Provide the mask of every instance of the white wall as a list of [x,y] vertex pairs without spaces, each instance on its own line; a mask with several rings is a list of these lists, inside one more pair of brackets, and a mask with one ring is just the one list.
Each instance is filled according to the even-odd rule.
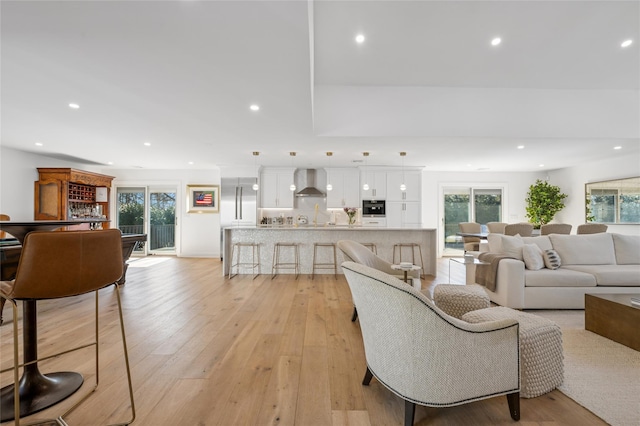
[[[640,155],[634,154],[612,159],[606,159],[569,168],[561,169],[549,172],[550,183],[560,186],[563,192],[569,195],[565,201],[565,208],[556,215],[553,222],[573,223],[574,229],[580,224],[585,223],[585,184],[605,180],[640,176]],[[640,235],[640,225],[625,224],[627,225],[609,225],[608,232],[614,232],[623,234]]]

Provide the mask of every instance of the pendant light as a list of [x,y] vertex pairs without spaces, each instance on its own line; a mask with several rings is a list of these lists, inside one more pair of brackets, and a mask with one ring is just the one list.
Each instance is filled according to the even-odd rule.
[[400,154],[402,162],[402,182],[400,186],[400,190],[403,192],[405,192],[407,188],[406,189],[405,180],[404,161],[404,157],[406,156],[406,152],[400,152]]
[[[326,189],[327,191],[331,191],[333,189],[332,185],[329,180],[329,173],[327,173],[327,182]],[[331,161],[333,153],[331,152],[326,152],[326,154],[329,159],[329,164],[331,167]]]
[[257,158],[260,154],[260,152],[255,151],[253,152],[254,160],[254,165],[256,176],[256,181],[253,185],[252,188],[255,192],[256,191],[259,189],[258,178],[258,173]]
[[[296,152],[290,152],[291,160],[292,167],[294,168],[294,178],[295,176],[295,170],[294,161],[296,154]],[[294,182],[293,181],[289,188],[292,192],[296,190],[296,186]]]
[[367,182],[367,159],[369,155],[369,152],[363,152],[364,159],[365,163],[364,170],[365,182],[362,187],[362,189],[366,191],[369,190],[369,186]]

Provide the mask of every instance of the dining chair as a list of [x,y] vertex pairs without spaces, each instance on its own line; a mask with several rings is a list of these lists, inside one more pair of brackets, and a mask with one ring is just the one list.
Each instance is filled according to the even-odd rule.
[[[89,347],[95,347],[95,385],[64,413],[55,419],[46,421],[66,425],[63,418],[80,406],[97,389],[99,382],[99,314],[98,291],[113,285],[117,300],[124,359],[128,385],[131,414],[131,419],[121,424],[128,425],[135,420],[135,408],[120,296],[118,285],[114,285],[123,272],[121,233],[117,228],[105,230],[53,232],[49,231],[35,231],[26,235],[15,279],[11,281],[1,281],[0,286],[0,294],[13,306],[13,366],[2,371],[14,370],[14,417],[16,426],[20,424],[21,412],[18,371],[26,365],[18,360],[18,301],[33,301],[73,297],[93,292],[95,296],[95,340],[82,344],[33,360],[29,360],[28,368],[36,362],[40,362]],[[77,316],[77,310],[73,310],[73,322],[84,322],[90,319]],[[69,339],[62,330],[60,340],[64,343]],[[38,342],[29,342],[35,348]]]
[[571,233],[572,226],[571,224],[557,223],[551,224],[545,224],[541,225],[540,232],[541,235],[558,234],[565,234],[567,235]]
[[358,307],[366,364],[366,370],[362,385],[369,385],[374,377],[385,387],[404,400],[404,426],[413,425],[416,404],[436,408],[456,406],[506,394],[510,415],[515,421],[520,419],[520,398],[519,325],[517,319],[506,319],[472,324],[447,315],[423,294],[394,277],[370,267],[352,262],[343,262],[342,267],[355,303]]
[[505,235],[516,236],[514,235],[519,235],[523,237],[528,237],[532,235],[533,229],[533,225],[529,223],[515,223],[513,224],[507,224],[505,227]]
[[[468,233],[481,234],[481,224],[474,222],[462,222],[458,224],[459,231],[463,233]],[[464,247],[464,251],[479,251],[480,242],[481,240],[479,237],[463,236]]]
[[505,232],[505,227],[508,223],[500,222],[489,222],[486,224],[488,229],[489,233],[500,234],[504,234]]
[[607,232],[608,225],[599,223],[587,223],[585,224],[578,225],[577,230],[577,234],[586,234],[603,233]]

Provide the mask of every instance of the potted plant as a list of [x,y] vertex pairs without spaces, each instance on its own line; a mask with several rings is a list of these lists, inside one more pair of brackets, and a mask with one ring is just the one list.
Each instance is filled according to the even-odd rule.
[[568,195],[561,192],[559,186],[550,185],[548,182],[537,179],[535,183],[529,187],[529,191],[525,200],[527,204],[526,209],[526,216],[536,229],[539,229],[541,225],[549,223],[558,212],[564,208],[564,200]]

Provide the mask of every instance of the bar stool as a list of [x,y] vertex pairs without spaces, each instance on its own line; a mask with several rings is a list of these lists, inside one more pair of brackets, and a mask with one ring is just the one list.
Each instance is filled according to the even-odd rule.
[[[402,248],[410,248],[412,257],[412,264],[416,265],[415,258],[415,250],[417,247],[419,254],[419,258],[420,262],[419,266],[421,267],[421,277],[424,278],[424,263],[420,244],[416,243],[398,243],[393,245],[393,264],[397,264],[402,261]],[[399,253],[399,262],[396,262],[396,249]]]
[[[274,250],[272,266],[272,280],[277,274],[277,269],[294,269],[295,273],[295,277],[297,280],[299,273],[299,248],[298,243],[288,242],[277,242],[274,246]],[[281,262],[281,248],[288,248],[293,249],[292,255],[293,259],[293,262]]]
[[377,247],[375,243],[360,243],[364,246],[367,247],[375,254],[377,254]]
[[[316,269],[334,269],[334,278],[337,279],[337,268],[336,247],[335,243],[314,243],[314,249],[312,267],[312,280],[314,277]],[[317,251],[319,247],[326,247],[332,249],[333,258],[333,262],[317,262]]]
[[[229,279],[230,279],[239,274],[241,267],[251,267],[254,274],[253,280],[261,273],[260,262],[260,243],[244,243],[240,242],[232,244],[231,257],[230,255]],[[251,262],[242,262],[242,247],[246,248],[251,247],[251,256],[252,254]],[[237,251],[236,263],[233,263],[234,255]],[[236,267],[236,273],[233,275],[233,268]],[[255,274],[256,267],[258,270],[258,274]]]

